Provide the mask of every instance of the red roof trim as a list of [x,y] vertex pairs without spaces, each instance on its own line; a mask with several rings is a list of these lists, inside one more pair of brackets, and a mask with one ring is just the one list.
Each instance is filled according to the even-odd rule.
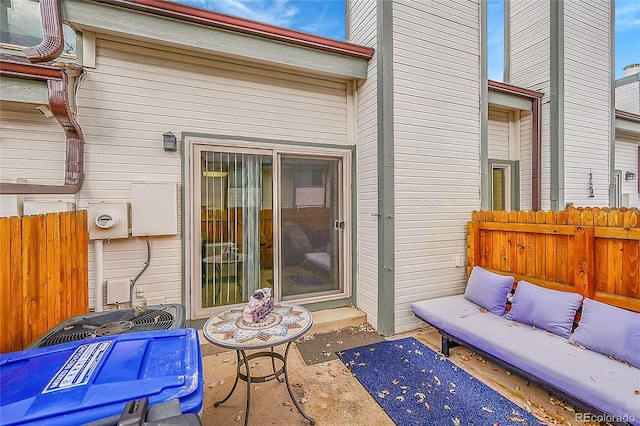
[[62,68],[43,65],[39,65],[5,60],[0,60],[0,75],[12,76],[36,80],[63,79]]
[[638,114],[616,109],[615,112],[616,118],[620,118],[629,120],[637,122],[640,122],[640,115]]
[[523,88],[509,84],[495,81],[489,79],[488,82],[489,90],[492,90],[500,92],[507,93],[518,96],[530,98],[543,98],[544,93]]
[[103,3],[175,19],[260,37],[348,56],[370,60],[373,55],[374,49],[367,47],[301,32],[272,25],[249,20],[165,0],[90,0],[99,3]]

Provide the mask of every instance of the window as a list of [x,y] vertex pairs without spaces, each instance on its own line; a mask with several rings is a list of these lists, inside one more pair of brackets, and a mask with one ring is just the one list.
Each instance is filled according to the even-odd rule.
[[491,172],[491,205],[493,210],[518,210],[520,206],[519,181],[519,161],[493,160],[489,160],[489,164]]
[[[37,0],[0,0],[0,42],[3,47],[16,50],[40,44],[43,38],[42,27],[39,3]],[[67,25],[63,23],[63,34],[65,44],[63,54],[68,56],[77,57],[76,42],[76,35],[73,29]]]

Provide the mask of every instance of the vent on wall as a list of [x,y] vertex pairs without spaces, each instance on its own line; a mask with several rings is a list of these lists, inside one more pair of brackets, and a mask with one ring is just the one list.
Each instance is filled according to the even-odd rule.
[[50,330],[30,345],[28,349],[38,348],[80,340],[110,335],[146,331],[185,328],[185,307],[179,304],[168,304],[141,308],[109,310],[72,317]]

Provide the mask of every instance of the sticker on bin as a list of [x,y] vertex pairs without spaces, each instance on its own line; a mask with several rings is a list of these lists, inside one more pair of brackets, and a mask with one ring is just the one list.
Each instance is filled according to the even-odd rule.
[[79,346],[57,372],[41,393],[44,394],[87,384],[100,361],[104,357],[109,346],[111,345],[112,341],[103,341]]

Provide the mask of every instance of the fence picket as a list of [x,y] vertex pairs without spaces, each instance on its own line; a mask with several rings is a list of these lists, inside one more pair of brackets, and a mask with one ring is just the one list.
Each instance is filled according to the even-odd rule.
[[474,241],[474,251],[482,254],[474,258],[474,265],[486,267],[500,273],[515,275],[517,279],[526,279],[550,288],[577,292],[587,297],[640,312],[640,212],[636,209],[617,209],[583,208],[566,208],[559,212],[482,212],[476,216],[483,219],[467,227],[481,237]]
[[[558,282],[568,282],[568,262],[569,240],[570,237],[566,235],[558,235],[556,241],[556,251],[557,255],[556,262],[556,277]],[[569,219],[568,211],[560,211],[557,216],[557,225],[568,225]]]
[[[548,281],[556,281],[556,264],[557,250],[556,245],[558,237],[557,235],[546,234],[545,237],[545,276]],[[548,224],[556,224],[556,220],[557,216],[555,211],[547,211],[545,222]]]
[[87,211],[69,212],[58,214],[4,218],[0,218],[0,228],[2,235],[0,239],[0,313],[2,332],[0,336],[0,352],[11,352],[23,349],[39,336],[74,313],[80,314],[88,312],[88,256]]

